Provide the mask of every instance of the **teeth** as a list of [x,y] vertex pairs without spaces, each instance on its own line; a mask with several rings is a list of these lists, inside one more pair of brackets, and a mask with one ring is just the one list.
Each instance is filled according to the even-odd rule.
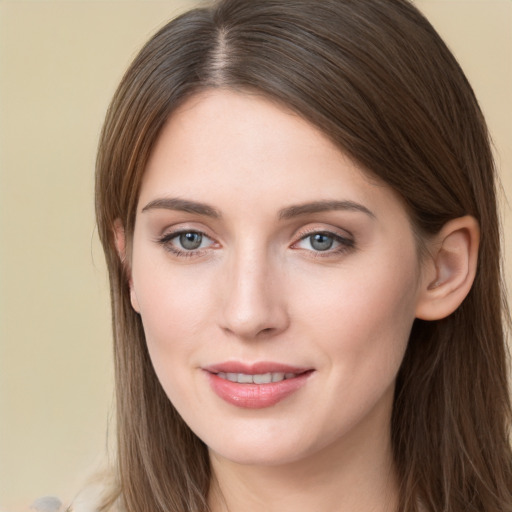
[[297,375],[293,373],[271,372],[273,373],[257,374],[229,373],[220,372],[216,374],[220,378],[228,380],[232,382],[244,384],[265,384],[273,382],[279,382],[283,380],[293,378]]
[[237,374],[237,382],[242,383],[253,383],[253,376],[249,374]]
[[253,376],[253,382],[256,384],[266,384],[272,382],[272,375],[271,373],[267,373],[265,374],[258,374]]

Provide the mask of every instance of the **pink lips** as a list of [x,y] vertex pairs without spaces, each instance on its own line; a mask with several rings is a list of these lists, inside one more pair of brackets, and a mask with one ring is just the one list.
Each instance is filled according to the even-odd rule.
[[[230,361],[202,369],[207,373],[212,390],[221,398],[227,402],[238,407],[255,409],[268,407],[274,405],[292,394],[303,386],[313,371],[312,369],[294,367],[276,363],[262,362],[249,365],[243,363]],[[281,374],[289,375],[283,380],[259,384],[255,383],[245,383],[233,382],[225,377],[227,373],[232,374],[257,375],[272,374],[273,376]]]

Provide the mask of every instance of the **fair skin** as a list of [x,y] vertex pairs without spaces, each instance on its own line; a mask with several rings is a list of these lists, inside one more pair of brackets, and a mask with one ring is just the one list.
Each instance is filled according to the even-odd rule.
[[[421,261],[407,213],[391,189],[366,174],[314,127],[291,112],[259,96],[216,90],[192,97],[172,115],[157,141],[143,178],[129,260],[132,305],[141,316],[151,358],[162,387],[188,425],[208,445],[214,477],[210,501],[213,512],[384,511],[395,509],[397,491],[390,446],[390,421],[395,380],[415,317],[434,319],[450,313],[466,295],[474,275],[479,230],[471,218],[458,219],[426,244],[432,257]],[[124,233],[119,224],[116,232],[120,256],[125,258]]]

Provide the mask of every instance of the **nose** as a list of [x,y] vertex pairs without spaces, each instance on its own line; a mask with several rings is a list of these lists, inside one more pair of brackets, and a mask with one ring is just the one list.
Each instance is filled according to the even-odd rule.
[[289,316],[287,310],[286,292],[283,281],[283,275],[263,250],[258,253],[250,251],[239,251],[227,264],[224,286],[221,286],[223,296],[221,301],[223,305],[221,313],[221,328],[227,333],[246,340],[268,338],[283,332],[289,326]]

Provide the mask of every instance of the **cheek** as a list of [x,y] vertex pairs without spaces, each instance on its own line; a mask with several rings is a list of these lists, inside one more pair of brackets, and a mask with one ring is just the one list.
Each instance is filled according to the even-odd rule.
[[205,339],[205,334],[209,326],[208,320],[212,318],[212,286],[207,273],[196,268],[184,266],[176,270],[166,262],[156,261],[140,251],[138,262],[134,257],[134,265],[132,274],[133,282],[133,290],[136,297],[144,329],[148,350],[158,378],[170,396],[177,376],[187,368],[198,366],[194,357],[201,339]]
[[[318,283],[302,281],[301,288],[308,286],[316,292],[307,296],[307,300],[298,299],[296,305],[299,311],[296,316],[303,319],[301,329],[316,333],[317,342],[324,346],[326,354],[330,355],[331,363],[341,365],[345,371],[355,376],[356,368],[360,375],[370,379],[382,375],[387,379],[394,376],[402,360],[414,319],[418,285],[418,265],[415,253],[412,249],[408,255],[401,254],[398,259],[393,253],[374,260],[360,260],[355,264],[332,274],[331,278],[322,285],[319,275]],[[305,297],[297,289],[294,294],[298,297]],[[394,263],[400,260],[400,266]]]
[[309,299],[301,304],[299,332],[314,340],[322,356],[321,365],[326,371],[326,380],[323,389],[325,403],[330,405],[324,413],[316,415],[330,427],[325,438],[334,438],[342,432],[347,432],[367,417],[373,417],[372,411],[376,411],[384,425],[389,421],[395,379],[403,359],[414,318],[414,306],[416,291],[416,270],[415,259],[411,259],[411,265],[405,264],[399,268],[388,266],[382,260],[378,264],[352,268],[346,272],[340,272],[321,293],[310,294]]
[[148,352],[156,374],[166,394],[175,405],[179,405],[179,398],[184,394],[180,389],[180,383],[186,381],[188,377],[184,371],[188,367],[191,356],[192,342],[201,328],[196,316],[189,313],[195,309],[186,306],[188,299],[187,294],[176,293],[176,287],[170,289],[166,281],[160,279],[156,281],[149,280],[137,289],[138,297],[141,308],[140,313],[145,335]]

